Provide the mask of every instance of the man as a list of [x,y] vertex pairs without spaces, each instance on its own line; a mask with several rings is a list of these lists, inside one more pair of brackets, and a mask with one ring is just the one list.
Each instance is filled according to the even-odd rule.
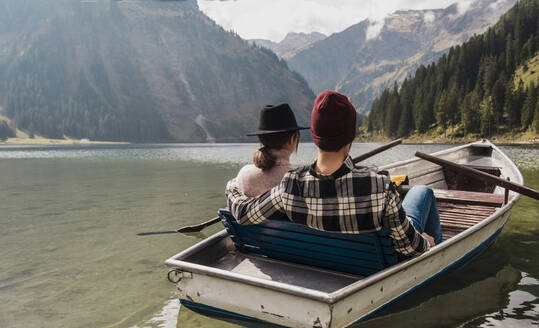
[[311,135],[318,149],[317,159],[312,165],[292,170],[285,174],[280,184],[260,196],[252,198],[246,196],[239,191],[236,180],[232,180],[227,184],[226,193],[230,210],[240,224],[255,224],[263,221],[286,216],[292,221],[319,230],[344,233],[357,233],[388,228],[395,251],[405,257],[416,256],[428,250],[430,246],[443,240],[437,211],[431,189],[425,187],[413,188],[409,191],[410,199],[407,203],[413,215],[410,219],[403,208],[394,186],[388,177],[366,167],[356,167],[349,156],[350,147],[356,135],[356,110],[344,95],[331,91],[324,91],[316,98],[312,113]]

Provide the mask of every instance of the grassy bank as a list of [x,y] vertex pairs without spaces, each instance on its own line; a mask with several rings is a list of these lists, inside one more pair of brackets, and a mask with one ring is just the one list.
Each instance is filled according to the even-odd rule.
[[0,105],[0,121],[6,121],[10,125],[14,132],[16,136],[11,138],[8,138],[4,140],[0,140],[0,145],[62,145],[85,144],[127,144],[127,142],[116,142],[96,141],[85,139],[73,139],[66,137],[62,139],[55,139],[45,138],[41,136],[37,135],[31,136],[26,132],[22,130],[15,128],[14,125],[7,116],[2,115],[3,110]]
[[[404,143],[425,143],[448,144],[467,143],[477,141],[482,139],[482,136],[478,134],[469,134],[463,137],[456,137],[450,134],[442,134],[436,131],[432,131],[425,134],[413,134],[402,139]],[[518,133],[498,135],[494,135],[487,138],[492,142],[498,144],[539,144],[539,134],[528,131],[524,133]],[[360,133],[356,139],[357,142],[385,142],[390,141],[393,139],[381,135],[365,133]]]
[[[0,140],[0,145],[62,145],[85,144],[125,144],[128,142],[116,142],[96,141],[85,139],[73,139],[66,137],[62,139],[54,139],[46,138],[35,134],[32,138],[28,133],[18,129],[14,129],[16,136],[11,138],[8,138],[4,140]],[[0,120],[10,121],[4,116],[0,115]]]

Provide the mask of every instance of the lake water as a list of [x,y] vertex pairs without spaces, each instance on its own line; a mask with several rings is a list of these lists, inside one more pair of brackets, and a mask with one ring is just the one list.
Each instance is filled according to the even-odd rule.
[[[217,209],[225,206],[224,187],[242,165],[250,161],[256,144],[157,144],[153,145],[80,146],[0,146],[0,327],[241,327],[201,316],[179,306],[174,294],[174,287],[166,278],[164,260],[221,229],[218,225],[197,234],[136,237],[138,232],[176,229],[185,225],[199,223],[215,216]],[[481,257],[465,269],[429,285],[388,308],[360,327],[530,327],[539,325],[539,202],[522,197],[497,242]],[[501,147],[519,166],[529,187],[539,189],[539,148],[535,146],[506,146]],[[366,161],[369,165],[382,165],[411,157],[416,150],[430,153],[450,147],[445,145],[402,145]],[[291,158],[295,164],[308,164],[315,156],[313,144],[301,144],[299,153]],[[355,144],[352,149],[353,156],[372,149],[380,144]]]

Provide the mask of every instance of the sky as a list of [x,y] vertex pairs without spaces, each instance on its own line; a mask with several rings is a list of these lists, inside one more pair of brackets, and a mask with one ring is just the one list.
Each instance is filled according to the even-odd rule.
[[385,16],[397,10],[406,9],[431,9],[444,8],[456,2],[459,7],[459,11],[465,11],[475,1],[471,0],[223,0],[198,0],[200,9],[225,29],[234,31],[245,39],[266,39],[278,42],[282,40],[288,32],[320,32],[327,35],[341,31],[354,24],[368,18],[373,22],[382,22]]

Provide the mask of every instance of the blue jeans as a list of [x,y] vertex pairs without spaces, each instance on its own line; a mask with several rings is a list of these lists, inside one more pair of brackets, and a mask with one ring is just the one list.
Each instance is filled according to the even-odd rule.
[[435,244],[439,244],[443,241],[442,236],[442,231],[440,223],[440,219],[433,192],[431,188],[424,186],[413,186],[406,195],[402,203],[402,204],[407,216],[411,218],[415,229],[420,233],[426,233],[434,238]]

